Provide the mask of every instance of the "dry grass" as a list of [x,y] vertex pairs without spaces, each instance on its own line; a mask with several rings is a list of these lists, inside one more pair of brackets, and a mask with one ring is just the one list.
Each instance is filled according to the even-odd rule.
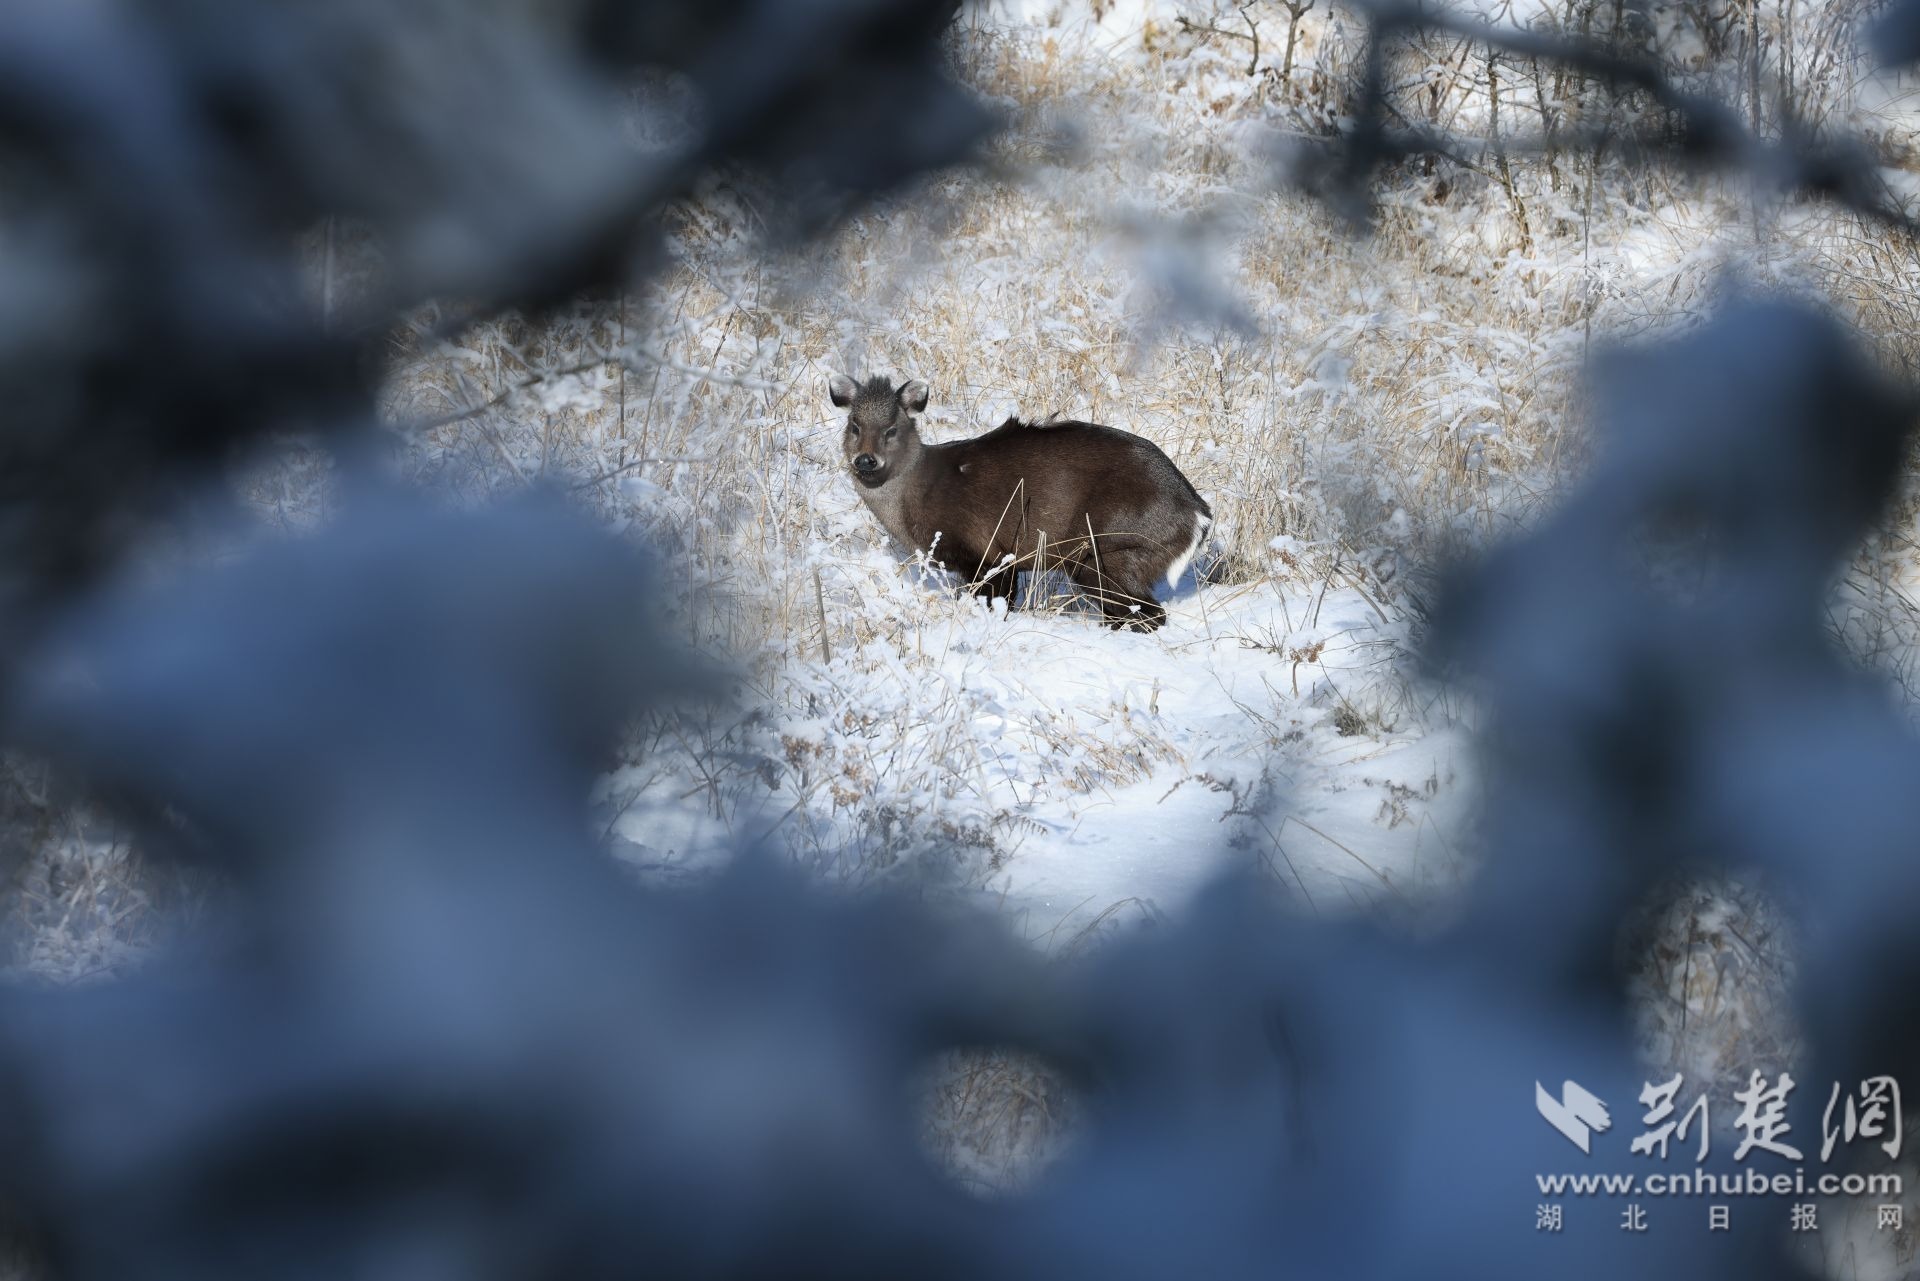
[[112,824],[86,806],[52,806],[46,810],[51,826],[37,853],[17,869],[8,887],[0,933],[7,943],[6,969],[14,975],[32,975],[72,983],[97,981],[124,975],[194,922],[206,907],[206,889],[195,876],[154,866],[131,849]]
[[1792,985],[1799,945],[1791,917],[1753,881],[1721,877],[1663,884],[1648,896],[1645,913],[1623,937],[1623,953],[1633,974],[1632,986],[1641,1047],[1651,1075],[1663,1080],[1682,1072],[1690,1083],[1686,1097],[1708,1087],[1719,1126],[1731,1135],[1731,1119],[1740,1110],[1732,1092],[1747,1085],[1747,1073],[1757,1069],[1771,1076],[1800,1063],[1804,1047],[1792,1002]]
[[927,1070],[922,1102],[923,1140],[937,1167],[971,1191],[984,1197],[1018,1192],[1029,1185],[1070,1146],[1081,1104],[1057,1074],[1031,1057],[1003,1051],[969,1051],[944,1055]]

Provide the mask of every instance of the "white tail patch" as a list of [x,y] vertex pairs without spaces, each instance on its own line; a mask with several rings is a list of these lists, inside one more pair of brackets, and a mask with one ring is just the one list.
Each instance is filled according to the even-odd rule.
[[1186,550],[1174,560],[1168,571],[1167,580],[1170,589],[1175,587],[1197,553],[1206,534],[1213,522],[1209,516],[1202,514],[1196,516],[1194,533]]

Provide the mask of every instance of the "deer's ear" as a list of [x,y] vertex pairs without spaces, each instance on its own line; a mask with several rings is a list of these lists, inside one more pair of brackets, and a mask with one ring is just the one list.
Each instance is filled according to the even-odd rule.
[[829,393],[832,403],[838,407],[847,407],[852,403],[857,391],[857,385],[851,377],[837,372],[831,376],[828,382]]
[[897,392],[900,405],[912,413],[918,413],[926,408],[929,398],[929,389],[926,382],[919,380],[912,380],[902,385]]

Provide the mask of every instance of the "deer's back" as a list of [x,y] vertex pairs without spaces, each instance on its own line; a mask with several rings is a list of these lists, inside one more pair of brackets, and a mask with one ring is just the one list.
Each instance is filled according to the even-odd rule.
[[1073,421],[1031,426],[1014,420],[982,436],[938,447],[950,490],[998,509],[1017,493],[1031,520],[1062,532],[1081,523],[1086,513],[1142,514],[1168,507],[1205,511],[1207,507],[1176,467],[1156,445],[1140,436],[1104,425]]
[[1134,434],[1103,425],[1074,421],[1035,426],[1013,421],[979,437],[928,448],[924,518],[957,542],[954,550],[991,560],[1004,551],[1023,552],[1037,530],[1054,543],[1096,532],[1106,547],[1109,535],[1154,545],[1184,546],[1192,536],[1194,514],[1209,514],[1209,508],[1160,448]]

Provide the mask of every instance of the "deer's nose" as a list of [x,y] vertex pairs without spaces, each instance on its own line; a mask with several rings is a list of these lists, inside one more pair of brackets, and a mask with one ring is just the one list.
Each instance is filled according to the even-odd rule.
[[854,462],[855,469],[862,473],[869,473],[879,468],[879,461],[875,456],[869,453],[861,453],[855,457]]

